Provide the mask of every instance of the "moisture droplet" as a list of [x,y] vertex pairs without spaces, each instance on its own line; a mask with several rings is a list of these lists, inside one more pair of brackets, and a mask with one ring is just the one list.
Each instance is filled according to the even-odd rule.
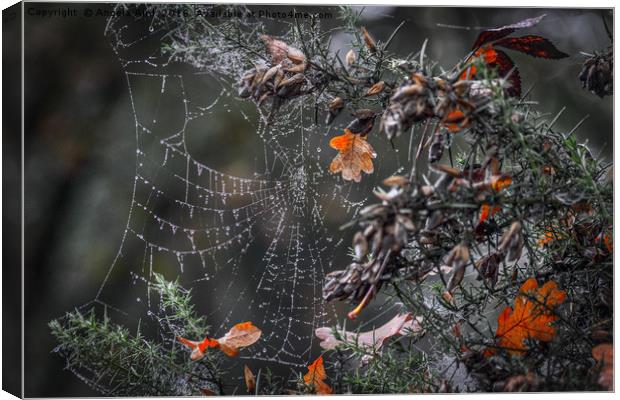
[[321,152],[321,148],[319,147],[318,146],[316,150],[319,154]]

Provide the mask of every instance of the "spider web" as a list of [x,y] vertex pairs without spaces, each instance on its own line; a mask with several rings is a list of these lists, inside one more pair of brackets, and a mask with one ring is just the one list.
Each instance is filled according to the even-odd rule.
[[[136,308],[151,316],[161,306],[148,288],[156,271],[170,280],[179,278],[182,285],[191,289],[199,311],[206,315],[212,326],[209,336],[218,337],[239,322],[250,320],[263,331],[262,340],[240,356],[294,366],[306,366],[317,350],[314,329],[334,323],[335,309],[323,302],[321,294],[323,277],[346,252],[350,238],[336,228],[356,214],[370,192],[368,184],[345,183],[327,171],[334,152],[326,146],[336,131],[316,125],[313,101],[299,99],[283,104],[275,119],[267,107],[243,107],[234,86],[244,68],[241,60],[235,54],[207,50],[176,64],[160,56],[161,38],[170,32],[169,21],[156,15],[149,18],[111,18],[105,31],[121,63],[126,80],[135,127],[136,156],[134,181],[127,222],[117,254],[104,278],[94,301],[115,308],[116,282],[130,279],[133,286],[144,286],[144,292],[137,291]],[[255,134],[250,138],[252,154],[221,145],[223,135],[211,134],[228,127],[218,127],[223,112],[232,114],[239,124],[252,127]],[[246,175],[233,172],[236,161],[246,166]],[[209,160],[215,159],[222,167],[215,168]],[[247,173],[249,163],[255,171]]]

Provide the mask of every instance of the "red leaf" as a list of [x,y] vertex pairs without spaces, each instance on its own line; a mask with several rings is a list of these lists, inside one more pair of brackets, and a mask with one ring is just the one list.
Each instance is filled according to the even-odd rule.
[[540,36],[532,35],[525,35],[527,36],[506,38],[500,40],[494,43],[494,45],[501,46],[512,50],[519,51],[534,57],[550,59],[558,59],[568,57],[568,54],[564,53],[556,48],[551,41]]
[[[518,97],[521,93],[521,81],[519,72],[511,58],[504,52],[496,49],[491,45],[487,45],[479,49],[466,61],[470,63],[473,58],[481,58],[488,67],[497,68],[498,75],[502,78],[504,78],[510,73],[508,80],[512,86],[507,91],[512,96]],[[475,79],[477,70],[475,65],[470,65],[470,67],[461,74],[460,79]]]
[[510,76],[508,76],[508,80],[512,86],[507,90],[511,96],[518,97],[521,95],[521,81],[519,72],[511,58],[504,52],[500,50],[495,50],[496,54],[496,60],[488,65],[491,67],[497,67],[497,71],[500,77],[505,78],[510,72]]
[[199,360],[205,356],[204,352],[208,348],[218,348],[228,356],[233,357],[237,355],[240,348],[249,346],[258,341],[261,335],[261,330],[253,325],[252,322],[245,322],[234,325],[223,337],[216,339],[212,339],[208,337],[201,341],[193,341],[181,337],[177,337],[178,341],[187,347],[192,350],[190,357],[193,360]]
[[496,28],[488,29],[480,33],[474,44],[473,48],[474,50],[480,47],[485,44],[505,37],[517,30],[520,29],[532,27],[536,25],[544,18],[546,14],[536,17],[520,21],[516,23]]

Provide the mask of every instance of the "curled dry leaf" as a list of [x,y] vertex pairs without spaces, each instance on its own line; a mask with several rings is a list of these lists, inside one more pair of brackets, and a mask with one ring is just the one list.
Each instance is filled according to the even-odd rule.
[[[514,309],[510,306],[505,308],[498,318],[498,327],[496,333],[498,347],[505,349],[511,354],[519,356],[528,349],[525,339],[534,339],[545,342],[552,342],[557,330],[550,324],[558,319],[557,315],[553,312],[553,308],[563,303],[566,298],[566,293],[558,288],[554,281],[549,281],[539,288],[535,278],[529,278],[521,287],[514,304]],[[485,355],[491,355],[495,351],[491,349],[486,349]]]
[[247,392],[251,394],[254,393],[256,386],[256,380],[255,376],[247,365],[244,365],[244,378],[247,390]]
[[610,343],[605,343],[595,346],[592,350],[592,356],[601,367],[599,375],[598,383],[602,386],[611,391],[613,390],[613,368],[614,364],[613,351],[613,345]]
[[260,338],[262,331],[250,322],[245,322],[234,325],[222,338],[214,339],[207,337],[201,341],[193,341],[180,337],[177,338],[178,341],[192,350],[190,357],[193,360],[198,360],[204,357],[204,353],[207,348],[217,347],[228,356],[233,357],[237,355],[240,348],[249,346],[255,343]]
[[314,388],[315,392],[318,394],[332,394],[332,390],[330,386],[325,383],[326,375],[324,366],[323,357],[319,356],[313,363],[308,366],[308,372],[304,376],[304,382],[308,385]]
[[330,142],[331,147],[339,151],[339,153],[332,161],[330,165],[330,172],[335,173],[341,172],[343,180],[352,180],[356,182],[361,182],[361,172],[363,171],[368,174],[374,173],[374,168],[372,158],[376,158],[376,154],[371,145],[367,142],[365,137],[353,134],[349,129],[345,129],[345,134],[332,138]]
[[[374,351],[378,351],[386,340],[395,335],[410,335],[419,334],[422,330],[421,322],[423,317],[413,317],[411,313],[397,315],[385,324],[373,330],[359,333],[344,331],[338,332],[345,342],[355,344],[373,349]],[[322,327],[315,330],[315,335],[321,340],[320,345],[323,349],[330,350],[344,343],[334,336],[332,328],[326,327]]]
[[498,278],[499,266],[502,259],[501,255],[498,253],[493,253],[482,257],[475,262],[475,267],[478,271],[479,275],[478,278],[479,280],[484,279],[488,282],[491,287],[494,287],[497,282]]

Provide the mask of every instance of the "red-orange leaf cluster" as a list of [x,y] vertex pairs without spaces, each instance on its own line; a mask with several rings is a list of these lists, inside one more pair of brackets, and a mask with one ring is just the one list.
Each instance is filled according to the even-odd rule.
[[240,348],[249,346],[256,342],[260,338],[262,331],[250,322],[245,322],[234,325],[222,338],[214,339],[207,337],[201,341],[194,341],[179,337],[176,339],[181,343],[192,350],[190,357],[193,360],[203,359],[205,350],[209,348],[217,347],[226,355],[233,357],[237,355]]
[[534,57],[549,59],[558,59],[568,57],[568,55],[560,51],[546,38],[534,35],[528,35],[520,37],[506,37],[518,29],[529,28],[538,24],[546,15],[524,20],[519,22],[501,27],[486,30],[480,33],[473,47],[473,54],[465,61],[472,65],[461,75],[460,79],[472,79],[476,73],[476,67],[471,63],[477,58],[481,59],[488,67],[497,69],[497,73],[503,78],[509,74],[508,80],[512,86],[507,90],[509,94],[517,97],[521,95],[521,81],[519,72],[511,58],[504,52],[496,48],[497,46],[527,54]]
[[[547,342],[552,341],[556,333],[556,328],[550,324],[558,319],[552,308],[563,303],[566,298],[566,293],[558,289],[557,284],[553,281],[546,282],[540,289],[535,278],[529,278],[521,287],[514,304],[514,309],[510,306],[505,308],[498,318],[498,327],[496,332],[497,346],[506,350],[513,355],[520,355],[528,349],[525,340],[532,339]],[[484,352],[487,356],[493,354],[494,350],[489,349]]]
[[484,223],[488,218],[493,216],[499,212],[501,211],[501,207],[497,205],[491,205],[486,203],[481,206],[480,210],[479,223],[480,224]]

